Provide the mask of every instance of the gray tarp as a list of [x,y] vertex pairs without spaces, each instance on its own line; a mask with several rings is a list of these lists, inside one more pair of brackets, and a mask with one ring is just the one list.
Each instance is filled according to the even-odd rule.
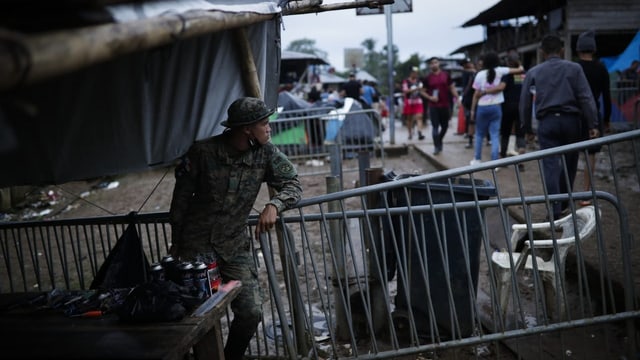
[[[226,118],[226,109],[233,100],[244,95],[241,71],[230,30],[179,41],[170,45],[121,57],[117,59],[5,94],[0,100],[0,133],[14,144],[0,146],[0,186],[57,184],[71,181],[143,170],[156,165],[170,164],[196,140],[206,138],[221,132],[220,122]],[[280,54],[279,44],[280,34],[278,19],[250,26],[247,31],[266,102],[272,107],[276,107]]]

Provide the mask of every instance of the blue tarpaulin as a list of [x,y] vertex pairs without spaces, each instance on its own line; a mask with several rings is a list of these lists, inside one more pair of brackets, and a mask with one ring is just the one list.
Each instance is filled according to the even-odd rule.
[[618,56],[606,57],[601,58],[601,60],[607,68],[610,73],[618,71],[622,72],[630,66],[633,60],[640,60],[640,31],[638,31],[635,36],[631,41],[624,51]]

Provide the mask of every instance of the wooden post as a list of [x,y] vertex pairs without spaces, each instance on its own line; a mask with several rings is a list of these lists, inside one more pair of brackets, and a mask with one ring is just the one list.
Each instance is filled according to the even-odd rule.
[[272,19],[276,14],[234,13],[227,13],[219,11],[192,10],[181,14],[166,15],[123,23],[114,23],[75,29],[29,35],[2,30],[0,37],[15,45],[15,51],[0,52],[0,91],[33,83],[59,75],[68,73],[127,54],[168,44],[183,39],[263,22]]
[[[368,264],[367,269],[369,276],[369,285],[371,301],[373,329],[376,334],[381,334],[388,323],[387,310],[387,305],[385,301],[383,288],[387,283],[385,271],[380,265],[381,254],[379,252],[384,250],[383,246],[378,246],[373,242],[377,240],[371,237],[369,232],[364,231],[365,237],[366,253],[369,255],[367,261]],[[372,185],[380,183],[383,175],[383,168],[366,168],[366,181],[367,185]],[[366,205],[368,209],[377,208],[380,201],[381,194],[377,192],[370,192],[367,197],[367,203]],[[379,217],[370,217],[371,225],[374,234],[379,234],[381,225]],[[372,251],[375,246],[378,251]],[[378,276],[382,273],[382,279]]]
[[[334,249],[335,259],[336,264],[332,275],[334,290],[334,301],[336,320],[336,332],[338,340],[347,340],[350,335],[347,319],[347,313],[346,304],[349,300],[348,277],[346,270],[344,251],[343,223],[341,219],[333,219],[329,221],[330,242]],[[326,183],[327,193],[332,193],[340,191],[342,189],[340,176],[326,176]],[[332,201],[328,203],[328,209],[330,213],[340,212],[340,201]],[[346,288],[341,288],[337,285],[339,279]]]
[[233,30],[234,43],[236,44],[237,53],[237,57],[241,66],[242,72],[242,79],[245,91],[248,96],[259,98],[262,98],[262,96],[258,74],[253,55],[249,40],[247,36],[245,28],[238,28]]

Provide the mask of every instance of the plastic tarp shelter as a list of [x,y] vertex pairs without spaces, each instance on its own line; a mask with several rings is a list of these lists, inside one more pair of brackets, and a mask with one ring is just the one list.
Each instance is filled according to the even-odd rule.
[[[221,133],[224,129],[219,123],[226,118],[226,110],[232,101],[246,94],[242,80],[243,72],[232,30],[223,30],[185,39],[176,39],[167,45],[129,54],[5,93],[0,102],[0,163],[4,164],[0,177],[0,186],[56,184],[144,170],[152,167],[171,164],[195,141]],[[279,76],[280,42],[279,7],[277,1],[198,1],[145,2],[109,6],[115,23],[157,16],[175,15],[189,10],[239,12],[251,17],[255,14],[274,14],[273,18],[246,27],[247,38],[253,55],[261,90],[268,105],[275,106]]]
[[630,66],[633,60],[640,60],[640,31],[638,31],[634,37],[630,42],[626,48],[620,55],[611,57],[604,57],[600,59],[605,65],[610,73],[618,71],[622,72]]
[[[289,123],[272,123],[272,130],[273,132],[271,142],[277,145],[306,145],[308,142],[304,122],[297,122],[294,127]],[[273,119],[290,117],[286,112],[291,112],[290,115],[296,117],[305,115],[301,110],[310,109],[311,104],[299,97],[294,95],[287,91],[282,91],[278,94],[277,111],[272,118]]]
[[366,81],[377,83],[379,83],[378,82],[377,78],[376,78],[368,72],[364,70],[358,70],[356,73],[356,78],[357,80]]
[[362,105],[356,100],[352,98],[344,98],[344,105],[329,113],[330,120],[327,123],[325,143],[337,142],[343,145],[364,145],[373,144],[378,131],[374,122],[371,118],[368,113],[361,112],[363,109]]

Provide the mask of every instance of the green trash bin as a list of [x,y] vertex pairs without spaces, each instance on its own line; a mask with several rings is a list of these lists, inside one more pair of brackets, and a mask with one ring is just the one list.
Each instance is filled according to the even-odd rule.
[[[418,333],[421,338],[432,338],[432,327],[437,327],[441,339],[466,337],[474,333],[475,295],[477,290],[480,252],[483,231],[481,218],[484,214],[483,210],[473,207],[465,209],[455,209],[435,212],[435,222],[433,212],[413,213],[411,220],[409,214],[393,216],[390,224],[386,223],[384,236],[389,236],[384,250],[389,264],[395,263],[395,272],[398,279],[400,273],[406,274],[409,288],[405,289],[403,281],[398,280],[398,290],[395,300],[394,320],[397,328],[407,324],[409,310],[413,313]],[[447,180],[415,184],[389,192],[390,207],[399,207],[435,204],[457,203],[475,200],[474,191],[480,201],[496,195],[496,188],[491,182],[477,179],[473,185],[470,179],[454,178],[450,186]],[[395,238],[396,243],[395,250],[390,249],[389,243]],[[429,299],[433,308],[433,325],[431,321]],[[460,223],[456,220],[456,212]]]

